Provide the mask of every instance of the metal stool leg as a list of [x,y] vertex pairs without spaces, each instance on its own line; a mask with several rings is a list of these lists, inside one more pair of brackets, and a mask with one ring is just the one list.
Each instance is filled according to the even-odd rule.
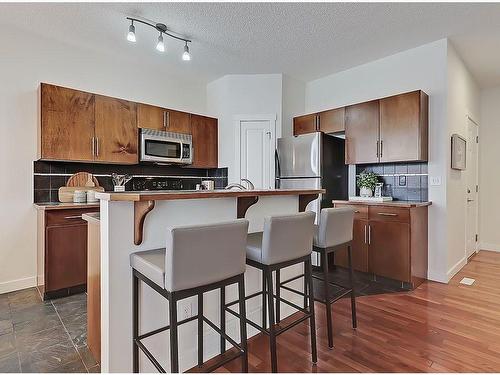
[[324,276],[324,284],[325,306],[326,310],[327,324],[328,344],[329,348],[333,348],[333,336],[332,317],[330,297],[329,288],[330,284],[329,283],[329,274],[328,259],[327,252],[323,249],[321,252],[321,261],[324,273],[323,278]]
[[273,290],[272,271],[269,269],[267,267],[265,271],[267,288],[268,293],[267,295],[268,299],[269,319],[269,334],[270,340],[271,362],[272,372],[277,374],[277,349],[275,327],[274,303]]
[[[226,324],[225,311],[225,307],[224,309],[226,299],[225,296],[225,286],[224,286],[220,288],[220,328],[223,333],[226,333]],[[226,350],[226,342],[225,338],[221,335],[220,338],[220,354],[223,354]]]
[[266,300],[266,274],[264,270],[262,270],[262,319],[262,326],[265,330],[267,327],[267,319],[266,315],[267,311]]
[[244,275],[241,275],[240,279],[238,282],[239,311],[240,317],[240,333],[241,343],[242,349],[244,353],[242,357],[242,373],[248,373],[248,354],[247,341],[246,318],[246,305],[245,294]]
[[309,286],[309,302],[310,306],[309,309],[311,314],[310,321],[311,350],[313,364],[317,364],[317,356],[316,333],[315,318],[314,297],[314,293],[312,273],[312,265],[311,260],[306,262],[305,266],[308,272],[306,273]]
[[352,320],[352,324],[353,328],[357,328],[356,306],[355,296],[354,279],[352,261],[352,250],[350,244],[348,247],[348,256],[349,274],[349,278],[351,290],[351,304]]
[[204,356],[203,335],[203,293],[199,293],[198,296],[198,339],[197,337],[198,343],[198,365],[200,368],[203,364]]
[[276,306],[275,310],[276,318],[276,324],[279,324],[281,319],[280,318],[280,292],[280,270],[278,269],[275,274],[276,280],[275,279],[276,297],[275,306]]
[[139,280],[137,276],[133,273],[133,280],[132,295],[133,303],[132,301],[133,307],[133,373],[139,373],[139,348],[136,341],[139,335],[138,314],[139,316],[139,301],[138,294]]
[[304,309],[307,309],[308,307],[308,306],[307,287],[308,283],[306,276],[306,267],[304,264],[304,277],[303,282],[304,300]]
[[170,349],[171,371],[173,373],[179,373],[178,352],[178,335],[177,306],[177,302],[173,297],[169,301],[169,316],[170,322],[169,320],[170,328]]

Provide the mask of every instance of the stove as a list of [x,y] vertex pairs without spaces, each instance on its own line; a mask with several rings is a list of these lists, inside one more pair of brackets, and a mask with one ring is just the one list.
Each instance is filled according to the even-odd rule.
[[131,187],[132,191],[144,191],[167,190],[193,190],[196,188],[196,184],[200,184],[202,179],[203,178],[187,178],[165,177],[134,177],[131,182]]

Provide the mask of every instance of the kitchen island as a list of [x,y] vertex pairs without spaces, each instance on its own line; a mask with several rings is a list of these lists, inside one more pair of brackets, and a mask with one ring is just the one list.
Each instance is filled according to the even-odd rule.
[[[165,247],[167,227],[182,225],[205,224],[245,217],[250,221],[249,233],[263,230],[264,216],[295,213],[306,210],[307,204],[322,194],[323,190],[292,190],[234,190],[101,193],[95,194],[100,200],[101,262],[101,367],[103,372],[132,372],[132,273],[129,263],[129,256],[133,252]],[[151,289],[140,284],[140,332],[147,332],[168,324],[167,301]],[[197,323],[193,322],[179,327],[179,358],[180,368],[183,372],[197,364]],[[143,341],[164,368],[169,369],[169,335],[168,330]],[[212,321],[219,322],[219,295],[217,291],[204,294],[204,313]],[[205,360],[219,354],[219,336],[209,327],[205,325]],[[259,271],[248,267],[245,277],[247,294],[261,290],[261,276]],[[196,297],[178,303],[178,314],[181,319],[196,315]],[[247,317],[260,324],[260,298],[247,301]],[[228,334],[238,340],[238,323],[228,315],[226,325]],[[140,363],[140,372],[155,372],[155,368],[141,352]],[[294,266],[282,273],[282,279],[302,273],[302,266]],[[281,296],[301,305],[303,298],[283,291]],[[231,300],[237,296],[235,287],[229,287],[226,292],[227,301]],[[282,317],[294,312],[282,304]],[[302,280],[298,279],[292,286],[302,290]],[[248,337],[258,333],[254,328],[249,327]]]

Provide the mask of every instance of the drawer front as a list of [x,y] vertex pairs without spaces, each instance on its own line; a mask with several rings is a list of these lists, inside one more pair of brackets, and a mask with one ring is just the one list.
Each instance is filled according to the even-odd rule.
[[409,208],[390,207],[378,206],[369,206],[369,220],[392,222],[396,222],[409,223],[410,219]]
[[46,226],[55,225],[63,225],[82,224],[86,224],[86,221],[81,218],[82,214],[87,213],[100,212],[98,207],[93,208],[83,209],[69,209],[47,210],[46,213]]
[[353,209],[355,214],[354,213],[354,218],[357,219],[368,219],[368,206],[364,205],[351,204],[345,203],[335,203],[335,207],[349,207]]

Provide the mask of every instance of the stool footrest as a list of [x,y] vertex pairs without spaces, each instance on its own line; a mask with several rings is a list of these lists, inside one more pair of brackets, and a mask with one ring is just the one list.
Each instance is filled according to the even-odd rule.
[[[144,334],[140,335],[135,339],[140,340],[141,340],[154,335],[170,329],[170,324],[166,326],[162,327]],[[178,326],[189,322],[197,319],[198,318],[196,315],[178,322]]]
[[241,353],[239,354],[243,353],[243,350],[240,344],[239,344],[235,341],[212,322],[207,318],[203,316],[203,320],[213,329],[232,344],[235,347],[239,349]]
[[160,373],[166,373],[166,372],[156,359],[154,357],[150,351],[137,339],[134,339],[134,344],[138,346],[141,350],[151,362]]

